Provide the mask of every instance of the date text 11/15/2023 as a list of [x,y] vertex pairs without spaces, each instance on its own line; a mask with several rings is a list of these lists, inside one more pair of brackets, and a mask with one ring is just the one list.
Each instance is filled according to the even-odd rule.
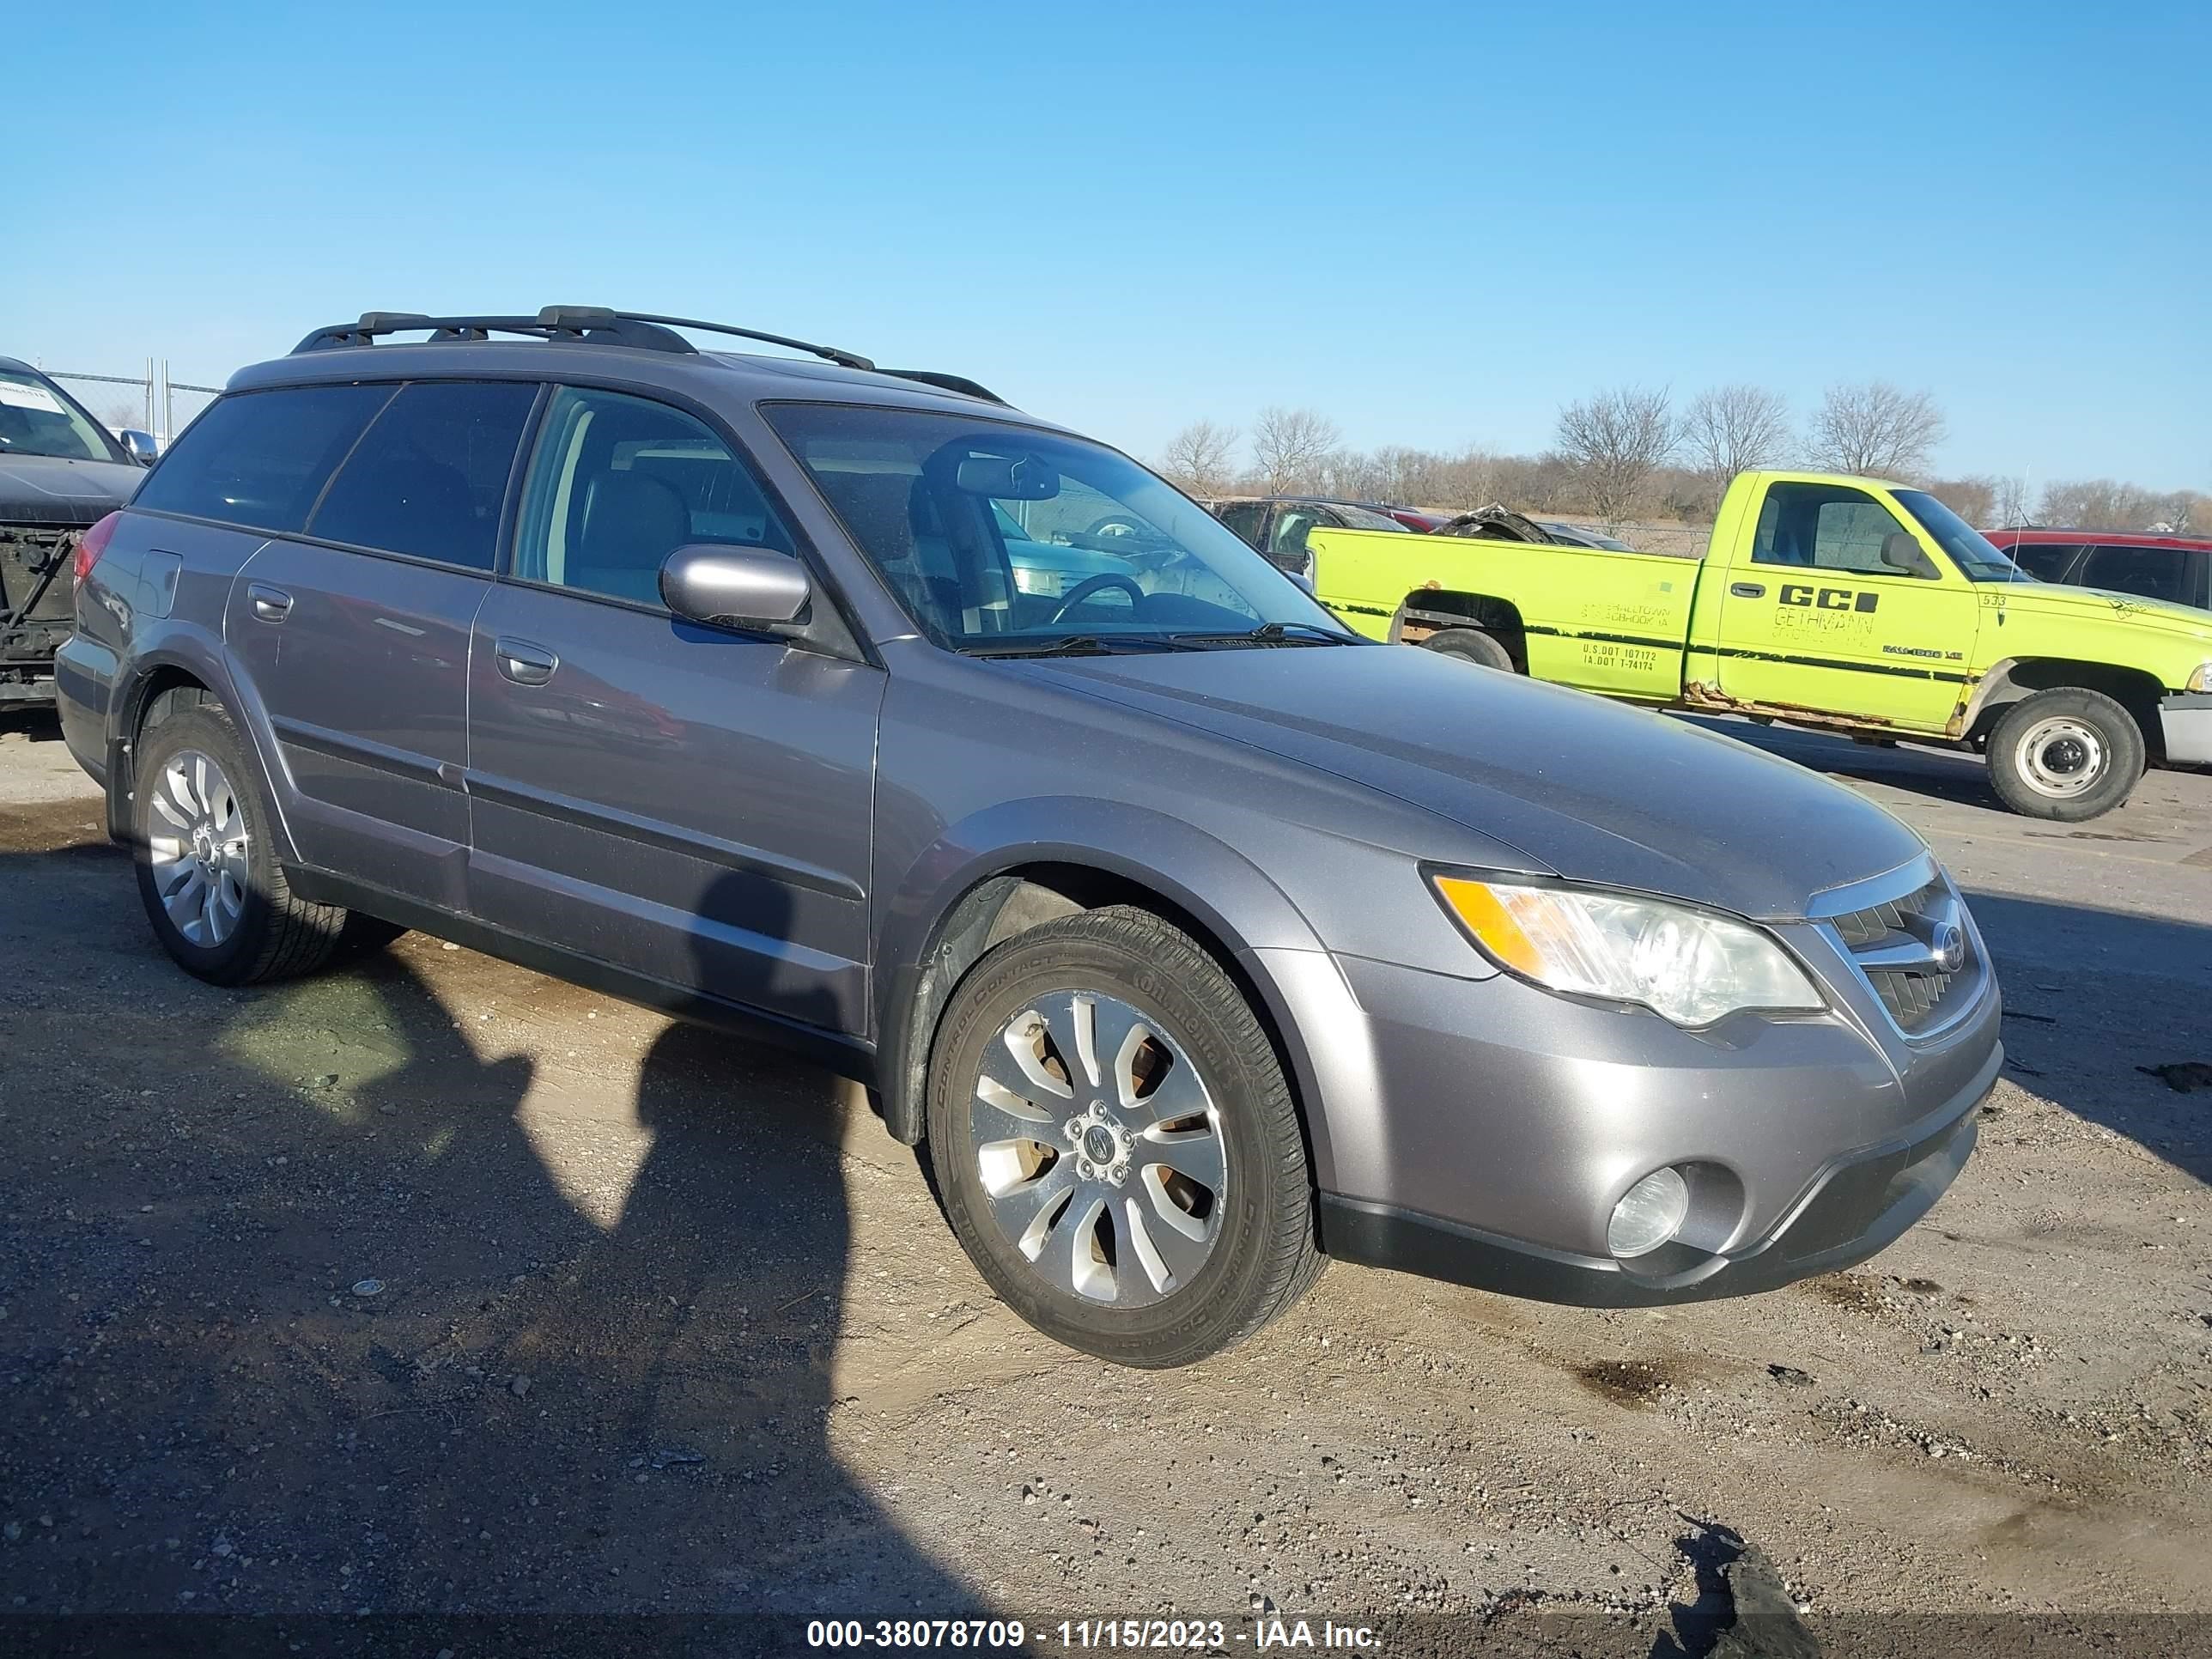
[[1030,1626],[1012,1620],[933,1619],[811,1620],[806,1629],[810,1648],[1018,1650],[1036,1638],[1056,1638],[1064,1651],[1117,1650],[1221,1651],[1234,1644],[1258,1650],[1278,1649],[1374,1650],[1380,1646],[1379,1635],[1370,1626],[1323,1620],[1268,1618],[1252,1620],[1248,1630],[1220,1619],[1127,1618],[1066,1620]]

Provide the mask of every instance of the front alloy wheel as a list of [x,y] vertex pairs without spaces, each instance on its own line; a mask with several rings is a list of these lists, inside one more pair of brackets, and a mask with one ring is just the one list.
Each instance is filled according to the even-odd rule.
[[1216,1246],[1228,1183],[1228,1159],[1212,1096],[1187,1052],[1162,1025],[1118,998],[1095,993],[1059,992],[1018,1012],[985,1049],[976,1073],[969,1133],[977,1174],[1000,1233],[1055,1291],[1120,1307],[1144,1306],[1192,1283]]
[[1314,1244],[1311,1182],[1298,1118],[1272,1042],[1242,993],[1208,951],[1159,915],[1119,905],[1050,921],[1000,944],[973,965],[952,992],[929,1043],[927,1149],[948,1220],[969,1257],[1002,1300],[1028,1322],[1072,1347],[1126,1364],[1154,1368],[1187,1364],[1240,1341],[1302,1296],[1325,1263]]

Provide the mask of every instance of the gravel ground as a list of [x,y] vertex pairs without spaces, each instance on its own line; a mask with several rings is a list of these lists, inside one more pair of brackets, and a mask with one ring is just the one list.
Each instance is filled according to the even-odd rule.
[[1557,1309],[1340,1267],[1297,1310],[1235,1353],[1179,1374],[1123,1372],[1057,1349],[999,1307],[954,1246],[915,1165],[847,1087],[809,1068],[416,935],[350,969],[284,988],[228,994],[189,981],[151,943],[129,875],[51,726],[15,724],[0,750],[0,1607],[30,1613],[998,1612],[1039,1626],[1084,1614],[1455,1613],[1508,1632],[1565,1608],[1638,1652],[1705,1650],[1738,1550],[1783,1614],[2212,1612],[2212,1067],[2202,1012],[2212,974],[2212,777],[2154,775],[2125,811],[2076,830],[2001,813],[1971,760],[1732,726],[1729,729],[1840,775],[1914,823],[1959,872],[2001,963],[2011,1060],[1967,1172],[1926,1223],[1862,1269],[1745,1301],[1631,1313]]

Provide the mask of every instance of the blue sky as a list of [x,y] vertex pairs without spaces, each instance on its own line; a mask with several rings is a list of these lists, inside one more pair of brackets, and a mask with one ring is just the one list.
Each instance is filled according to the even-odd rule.
[[712,317],[834,342],[887,362],[969,373],[1023,405],[1148,455],[1194,416],[1239,422],[1271,402],[1323,409],[1355,443],[1541,448],[1561,403],[1607,385],[1759,381],[1788,393],[1801,419],[1831,380],[1880,378],[1934,392],[1951,419],[1945,471],[2127,477],[2156,488],[2212,489],[2212,122],[2203,102],[2212,9],[2197,4],[1797,7],[1409,4],[719,4],[468,6],[309,7],[26,8],[7,27],[9,81],[52,119],[11,123],[8,220],[33,251],[0,277],[0,349],[69,368],[124,371],[161,355],[179,380],[213,380],[363,308],[526,311],[556,300]]

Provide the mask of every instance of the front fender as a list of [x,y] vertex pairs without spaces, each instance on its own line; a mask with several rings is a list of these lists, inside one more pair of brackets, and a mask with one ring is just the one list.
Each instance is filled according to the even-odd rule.
[[1320,1079],[1297,1011],[1312,999],[1285,989],[1279,967],[1292,963],[1299,981],[1341,977],[1306,918],[1276,883],[1237,849],[1180,819],[1140,806],[1091,798],[1042,797],[999,803],[949,826],[883,887],[877,961],[877,1030],[882,1034],[881,1076],[888,1124],[902,1139],[915,1140],[921,1132],[921,1072],[935,1014],[950,987],[926,985],[924,971],[961,902],[989,881],[1027,867],[1054,863],[1100,871],[1152,893],[1198,921],[1262,1005],[1259,1011],[1279,1042],[1307,1123],[1316,1172],[1325,1179],[1331,1164]]

